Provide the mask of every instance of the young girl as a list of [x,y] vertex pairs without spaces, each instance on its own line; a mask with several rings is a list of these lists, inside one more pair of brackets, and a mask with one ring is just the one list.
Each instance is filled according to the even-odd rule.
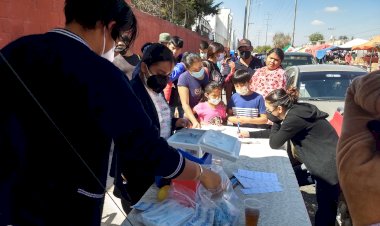
[[199,121],[203,124],[210,125],[221,125],[225,123],[226,119],[226,107],[221,100],[221,96],[222,88],[216,81],[211,81],[205,88],[203,102],[198,103],[193,110],[198,116]]

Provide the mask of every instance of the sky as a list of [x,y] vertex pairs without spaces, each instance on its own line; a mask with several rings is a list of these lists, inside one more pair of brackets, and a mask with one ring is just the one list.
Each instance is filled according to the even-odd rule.
[[[350,38],[356,38],[369,39],[376,35],[380,35],[380,20],[378,11],[380,8],[380,0],[298,0],[297,8],[295,32],[295,47],[309,42],[308,36],[315,32],[319,32],[324,35],[325,40],[329,40],[333,35],[337,38],[344,35]],[[272,39],[274,34],[278,32],[283,32],[292,36],[293,30],[295,0],[251,0],[250,21],[248,36],[254,46],[264,45],[266,40],[267,45],[272,45]],[[222,7],[231,9],[233,16],[233,28],[236,32],[236,38],[242,38],[244,26],[244,16],[246,0],[215,0],[214,3],[223,2]]]

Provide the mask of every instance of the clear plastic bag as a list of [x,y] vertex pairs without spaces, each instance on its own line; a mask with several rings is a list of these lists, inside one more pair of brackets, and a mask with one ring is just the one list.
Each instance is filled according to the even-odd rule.
[[197,225],[212,225],[219,226],[236,225],[239,221],[240,214],[242,210],[240,209],[241,205],[241,201],[235,193],[233,189],[232,185],[229,179],[223,170],[221,166],[216,165],[212,165],[208,167],[210,167],[213,171],[218,173],[221,177],[222,181],[221,190],[216,192],[210,192],[204,187],[200,184],[198,187],[196,194],[196,203],[197,203],[194,216],[185,224],[186,226]]
[[134,206],[136,208],[144,211],[140,215],[140,221],[146,225],[181,225],[190,226],[209,225],[222,226],[237,225],[242,210],[240,209],[242,205],[241,201],[235,193],[231,183],[221,166],[213,165],[208,166],[205,166],[216,172],[220,175],[222,180],[221,189],[212,192],[208,190],[199,183],[194,186],[187,186],[180,183],[172,183],[169,191],[169,195],[168,199],[160,203],[147,203],[141,201]]

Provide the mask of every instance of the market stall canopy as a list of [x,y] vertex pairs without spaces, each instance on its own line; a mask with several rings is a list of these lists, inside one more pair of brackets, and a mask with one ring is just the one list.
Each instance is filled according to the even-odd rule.
[[368,40],[357,38],[355,39],[354,39],[342,45],[338,46],[334,49],[337,50],[342,49],[346,49],[346,50],[350,49],[354,46],[357,46],[365,43],[369,41]]
[[324,49],[318,50],[316,52],[316,58],[318,59],[322,59],[326,54],[329,50],[337,49],[336,48],[336,46],[331,46],[329,47]]
[[319,50],[326,49],[332,46],[328,44],[322,44],[320,45],[313,46],[309,49],[311,49],[310,53],[314,56],[316,57],[316,52]]
[[380,50],[380,35],[379,35],[377,36],[376,36],[369,41],[360,45],[353,46],[352,49],[353,50]]

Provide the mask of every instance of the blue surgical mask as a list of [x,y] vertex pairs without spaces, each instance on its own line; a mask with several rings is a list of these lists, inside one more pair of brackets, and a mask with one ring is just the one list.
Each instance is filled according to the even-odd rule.
[[195,78],[199,79],[202,78],[203,74],[204,76],[204,69],[203,67],[200,71],[196,72],[191,72],[191,75]]

